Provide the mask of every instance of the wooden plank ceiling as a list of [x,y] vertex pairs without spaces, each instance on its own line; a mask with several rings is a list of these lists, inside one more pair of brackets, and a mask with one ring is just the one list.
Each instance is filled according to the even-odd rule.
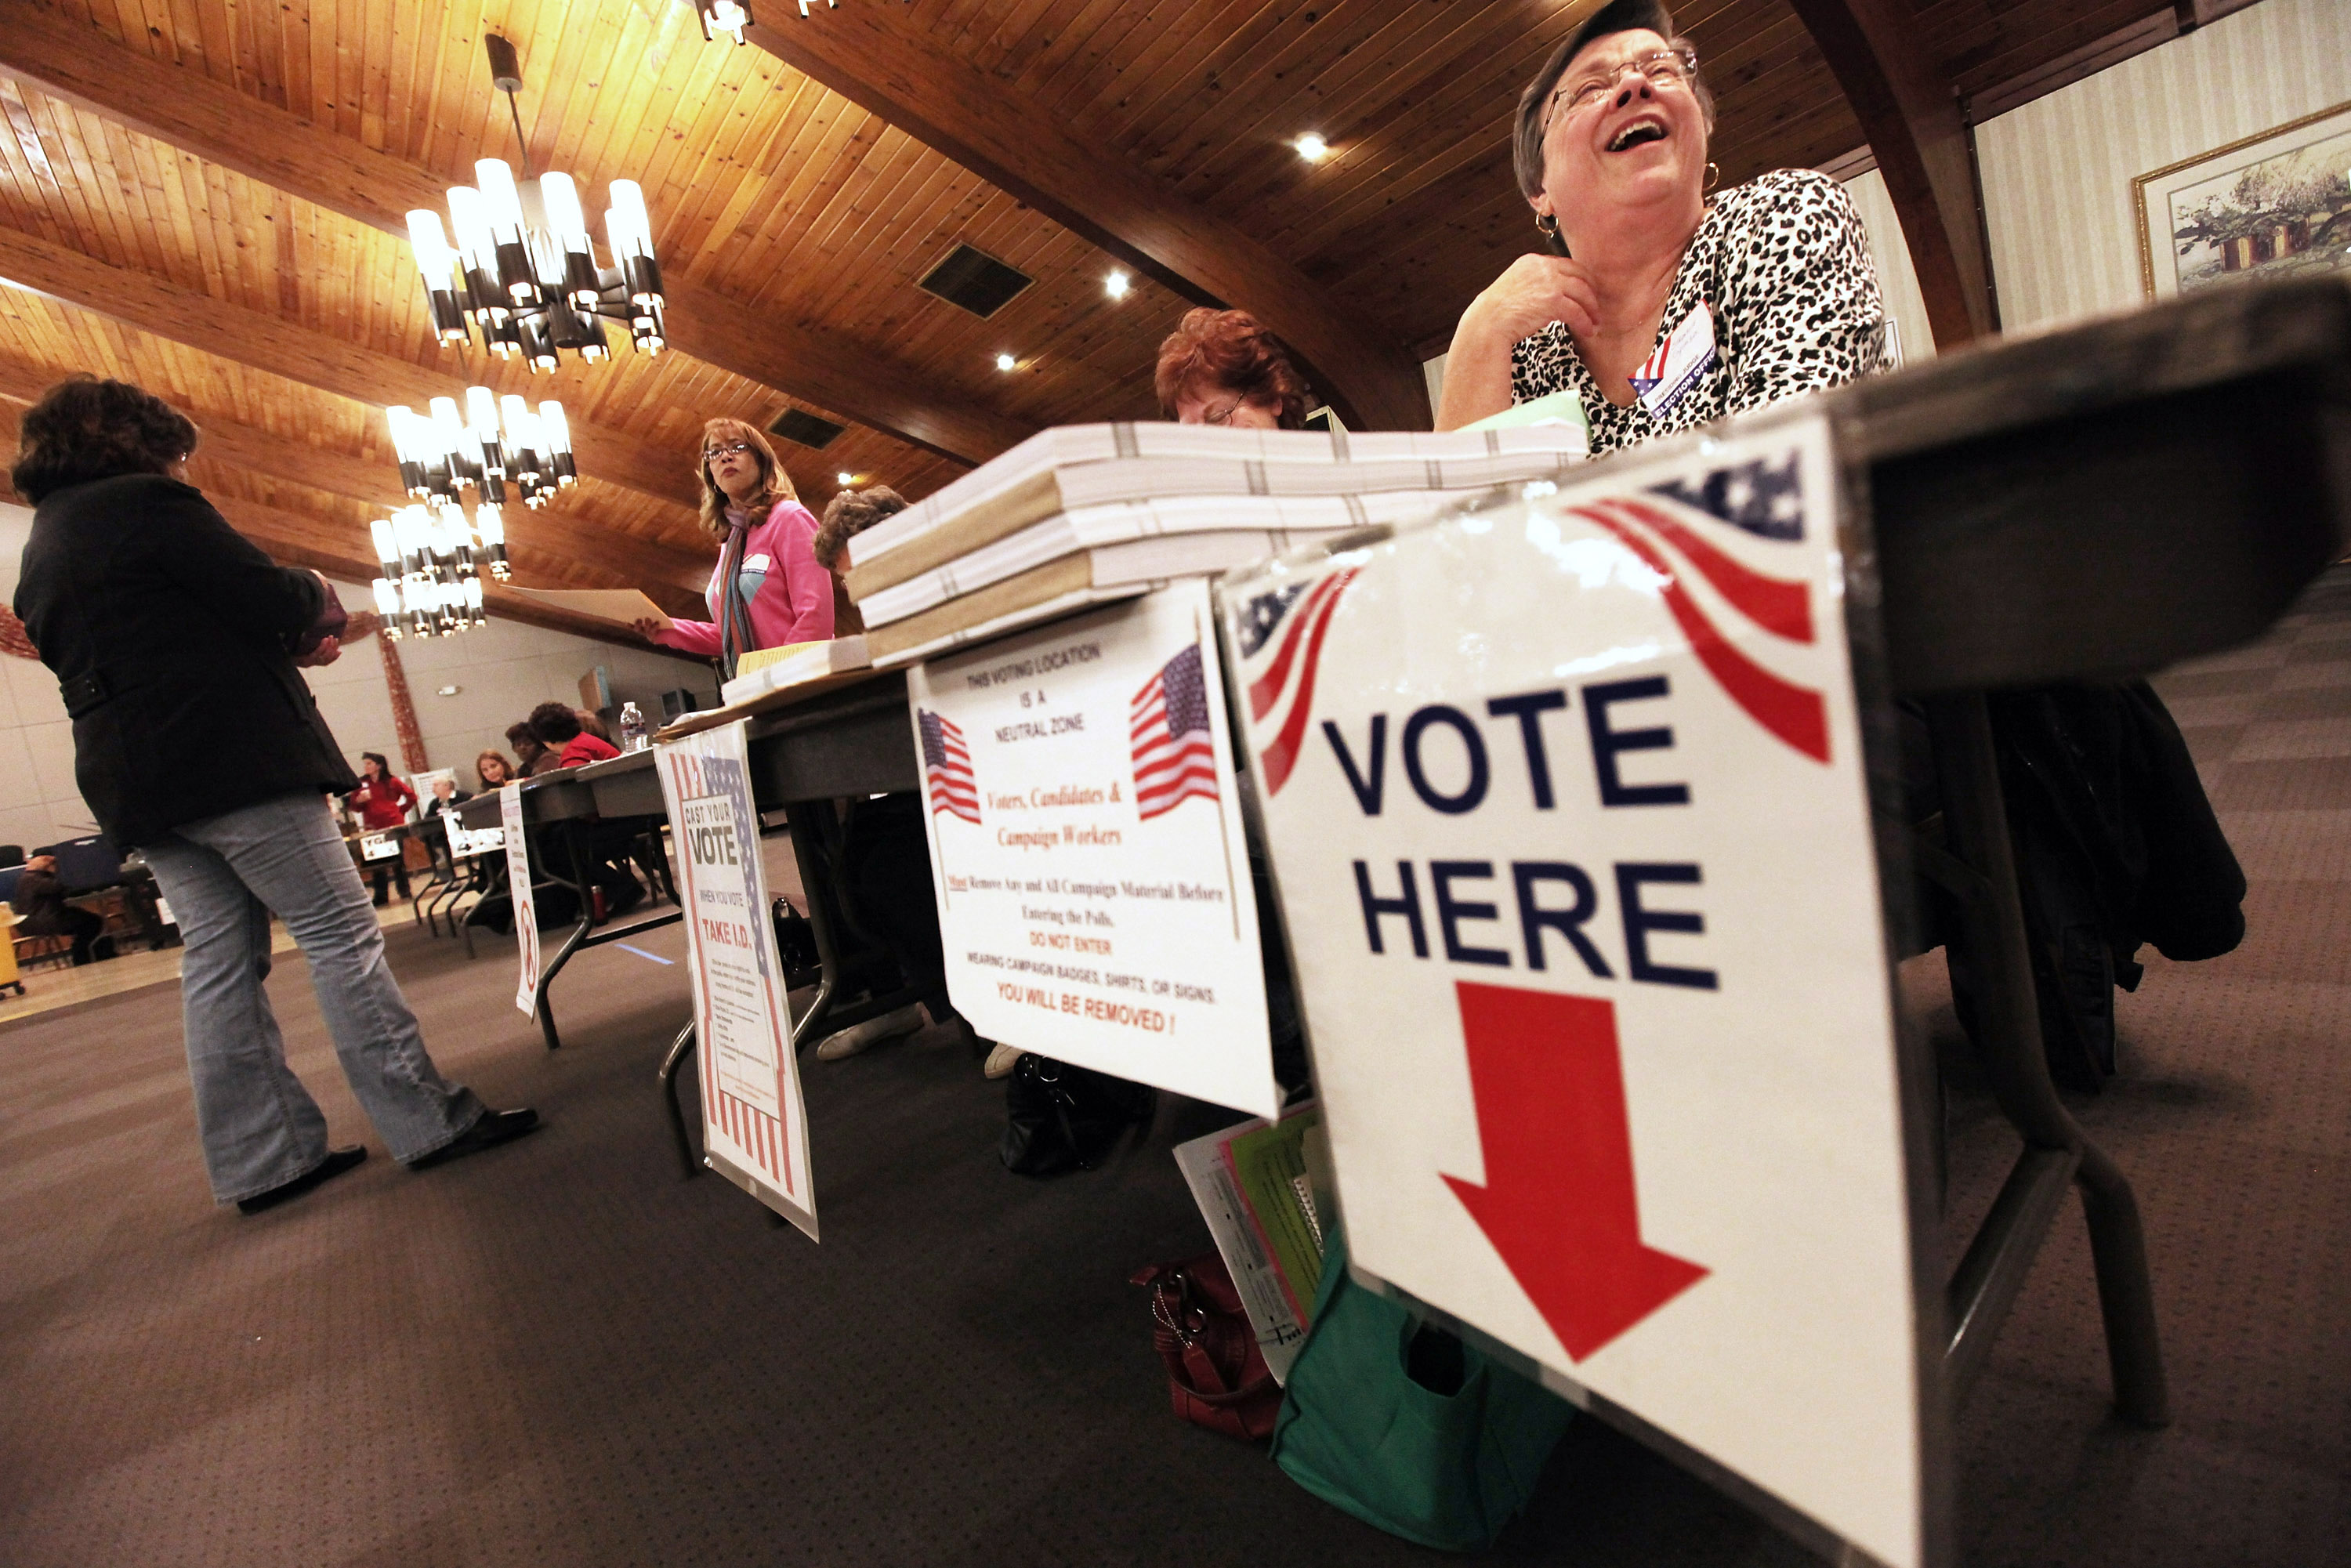
[[[1083,419],[1152,416],[1152,354],[1187,301],[1146,277],[1113,301],[1103,252],[760,49],[705,43],[681,0],[0,0],[0,277],[25,287],[0,289],[0,399],[26,402],[46,377],[78,369],[141,381],[221,433],[196,476],[209,490],[314,528],[313,553],[363,561],[366,521],[398,497],[381,404],[474,382],[565,402],[589,477],[549,509],[509,518],[521,581],[643,587],[674,610],[691,606],[708,556],[686,505],[700,421],[722,413],[763,424],[796,406],[849,427],[822,452],[783,447],[801,493],[820,508],[842,470],[921,497],[963,470],[973,439],[918,445],[805,396],[789,362],[729,369],[677,351],[542,375],[436,344],[405,245],[347,192],[274,188],[224,146],[211,159],[129,128],[136,110],[68,97],[5,59],[12,25],[172,67],[195,96],[228,89],[284,116],[287,134],[345,139],[441,185],[468,181],[476,157],[517,158],[505,99],[491,89],[480,39],[498,31],[517,46],[529,165],[570,171],[594,211],[612,177],[643,184],[664,268],[706,312],[806,329],[872,358],[875,385],[1008,433]],[[886,16],[988,73],[1007,98],[1163,182],[1272,249],[1374,330],[1424,356],[1442,350],[1461,307],[1533,238],[1509,171],[1508,124],[1520,87],[1591,0],[905,0]],[[1728,183],[1772,167],[1819,165],[1858,146],[1856,122],[1786,0],[1685,0],[1677,20],[1696,43],[1720,110],[1714,152]],[[1963,97],[2008,80],[2169,5],[2171,0],[1917,0],[1917,26]],[[1014,265],[1038,282],[987,321],[920,291],[915,282],[959,241]],[[790,0],[753,0],[769,26],[806,26]],[[1332,154],[1311,166],[1290,146],[1307,130],[1329,138]]]

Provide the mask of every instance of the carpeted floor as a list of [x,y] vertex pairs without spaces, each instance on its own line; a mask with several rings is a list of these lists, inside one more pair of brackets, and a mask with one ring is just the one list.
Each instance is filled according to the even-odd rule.
[[[511,1003],[512,966],[502,949],[469,966],[451,945],[395,925],[393,956],[443,1065],[499,1103],[536,1103],[550,1126],[525,1143],[423,1176],[382,1157],[306,1199],[256,1219],[208,1206],[168,985],[0,1027],[0,1564],[121,1564],[1387,1563],[1436,1558],[1353,1522],[1294,1488],[1260,1453],[1170,1419],[1132,1270],[1206,1245],[1167,1146],[1228,1118],[1197,1104],[1165,1107],[1149,1142],[1108,1170],[1040,1185],[995,1164],[1001,1094],[952,1041],[930,1037],[808,1072],[824,1244],[812,1246],[715,1177],[682,1183],[658,1113],[652,1071],[685,1005],[677,929],[581,958],[559,988],[568,1049],[549,1056]],[[1959,1426],[1963,1560],[1971,1564],[2314,1565],[2351,1559],[2351,574],[2337,572],[2270,640],[2163,681],[2254,882],[2246,947],[2206,966],[2152,964],[2140,993],[2122,999],[2125,1075],[2080,1113],[2137,1181],[2147,1217],[2179,1420],[2159,1434],[2128,1430],[2107,1416],[2103,1354],[2079,1214],[2062,1222]],[[1811,1560],[1783,1537],[1588,1421],[1562,1448],[1535,1505],[1494,1553],[1509,1563],[1795,1564]],[[1951,1103],[1952,1235],[1964,1235],[2004,1173],[2014,1145],[1960,1071]],[[287,958],[272,991],[300,1070],[345,1139],[368,1132],[334,1068],[298,958]],[[1934,958],[1911,965],[1905,984],[1945,1047],[1957,1032]]]

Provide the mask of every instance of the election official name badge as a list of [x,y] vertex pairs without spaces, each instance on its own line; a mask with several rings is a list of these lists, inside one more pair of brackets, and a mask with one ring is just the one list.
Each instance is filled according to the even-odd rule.
[[1698,377],[1714,365],[1719,356],[1714,322],[1709,305],[1702,298],[1675,327],[1648,360],[1628,379],[1643,409],[1654,419],[1662,418],[1696,386]]

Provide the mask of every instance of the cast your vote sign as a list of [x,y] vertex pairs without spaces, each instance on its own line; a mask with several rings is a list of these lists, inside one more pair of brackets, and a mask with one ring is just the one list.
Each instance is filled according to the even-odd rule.
[[1281,1097],[1271,1071],[1259,939],[1207,587],[1196,580],[910,670],[909,705],[925,772],[925,794],[950,998],[980,1034],[1051,1057],[1263,1115],[1277,1113]]
[[1929,1555],[1917,1298],[1890,979],[1848,647],[1834,444],[1823,422],[1792,415],[1749,437],[1694,439],[1655,462],[1614,461],[1583,483],[1223,582],[1221,610],[1280,899],[1290,937],[1354,1264],[1535,1361],[1576,1397],[1625,1410],[1823,1530],[1880,1562],[1909,1568]]
[[761,860],[759,823],[748,779],[747,723],[739,721],[656,744],[657,768],[677,853],[674,861],[685,916],[701,1079],[705,1162],[815,1239],[818,1235],[806,1115],[792,1044],[792,1023]]

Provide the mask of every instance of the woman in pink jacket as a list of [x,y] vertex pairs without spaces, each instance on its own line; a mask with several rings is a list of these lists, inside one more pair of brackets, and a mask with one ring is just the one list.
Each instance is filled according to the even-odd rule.
[[701,445],[702,526],[720,543],[720,558],[706,591],[713,622],[644,619],[635,623],[640,633],[668,647],[720,659],[729,679],[742,653],[789,643],[828,640],[835,634],[831,575],[817,564],[810,550],[817,521],[802,505],[768,441],[757,429],[736,419],[717,418],[706,422]]

